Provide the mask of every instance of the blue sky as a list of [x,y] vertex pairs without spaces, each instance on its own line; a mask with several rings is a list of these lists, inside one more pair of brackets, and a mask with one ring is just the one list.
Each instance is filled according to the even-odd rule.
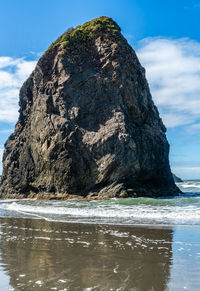
[[200,0],[150,0],[98,0],[75,0],[71,1],[65,0],[38,0],[20,1],[10,0],[5,1],[0,0],[0,114],[0,160],[3,152],[3,145],[9,135],[13,130],[18,114],[18,91],[23,82],[32,71],[39,57],[53,41],[69,27],[76,26],[101,15],[110,16],[121,26],[122,32],[137,53],[141,63],[146,69],[146,73],[154,101],[158,107],[162,118],[167,128],[167,136],[171,147],[170,152],[170,164],[174,173],[185,179],[200,178],[200,37],[199,30],[200,8]]

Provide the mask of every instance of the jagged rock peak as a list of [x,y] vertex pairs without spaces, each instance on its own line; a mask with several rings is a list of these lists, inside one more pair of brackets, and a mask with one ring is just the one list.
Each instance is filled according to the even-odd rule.
[[122,35],[119,26],[109,17],[100,17],[75,28],[71,28],[55,41],[47,50],[38,62],[34,71],[23,85],[20,91],[19,109],[19,119],[16,125],[15,131],[7,140],[3,157],[3,170],[0,190],[2,194],[9,193],[23,193],[27,194],[31,192],[62,193],[84,195],[96,195],[103,198],[109,197],[175,195],[179,192],[173,180],[168,159],[169,147],[165,134],[165,128],[153,102],[145,76],[145,70],[140,64],[134,51]]

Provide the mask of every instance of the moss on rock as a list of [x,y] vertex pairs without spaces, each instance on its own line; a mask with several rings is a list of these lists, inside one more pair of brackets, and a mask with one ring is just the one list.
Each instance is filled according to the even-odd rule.
[[105,16],[101,16],[85,23],[85,24],[77,26],[76,28],[70,28],[53,43],[51,44],[47,50],[48,51],[52,49],[52,48],[56,48],[61,46],[66,49],[74,48],[74,47],[80,43],[83,44],[83,42],[87,48],[91,45],[91,40],[94,33],[102,32],[106,34],[107,33],[115,35],[121,31],[120,27],[110,18]]

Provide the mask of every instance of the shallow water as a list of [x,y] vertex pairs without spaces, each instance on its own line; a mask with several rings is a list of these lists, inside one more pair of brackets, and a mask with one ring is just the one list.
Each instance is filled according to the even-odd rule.
[[174,198],[155,199],[151,198],[138,198],[116,199],[100,201],[89,201],[91,202],[72,200],[60,201],[28,200],[4,200],[0,201],[0,216],[11,217],[18,217],[37,218],[54,221],[81,223],[93,223],[127,225],[145,224],[162,225],[200,225],[200,181],[189,181],[177,184],[186,193]]
[[11,200],[0,200],[0,290],[64,290],[173,290],[199,290],[200,280],[200,181],[188,181],[177,185],[186,193],[178,197],[161,199],[142,198],[122,199],[114,199],[106,201],[84,202],[79,202],[75,200],[61,201]]

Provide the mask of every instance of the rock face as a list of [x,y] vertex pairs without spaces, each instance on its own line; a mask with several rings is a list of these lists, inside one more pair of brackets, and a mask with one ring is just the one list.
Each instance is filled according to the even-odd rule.
[[135,53],[121,34],[119,26],[109,17],[100,17],[75,28],[67,31],[52,44],[38,62],[34,71],[23,85],[20,92],[20,104],[19,118],[14,132],[6,142],[3,158],[3,172],[1,182],[1,194],[40,192],[53,193],[65,193],[81,195],[99,195],[99,197],[148,196],[172,195],[177,194],[179,190],[174,183],[169,164],[168,157],[169,147],[165,134],[166,130],[159,116],[158,111],[153,102],[145,76],[145,70],[140,64]]

